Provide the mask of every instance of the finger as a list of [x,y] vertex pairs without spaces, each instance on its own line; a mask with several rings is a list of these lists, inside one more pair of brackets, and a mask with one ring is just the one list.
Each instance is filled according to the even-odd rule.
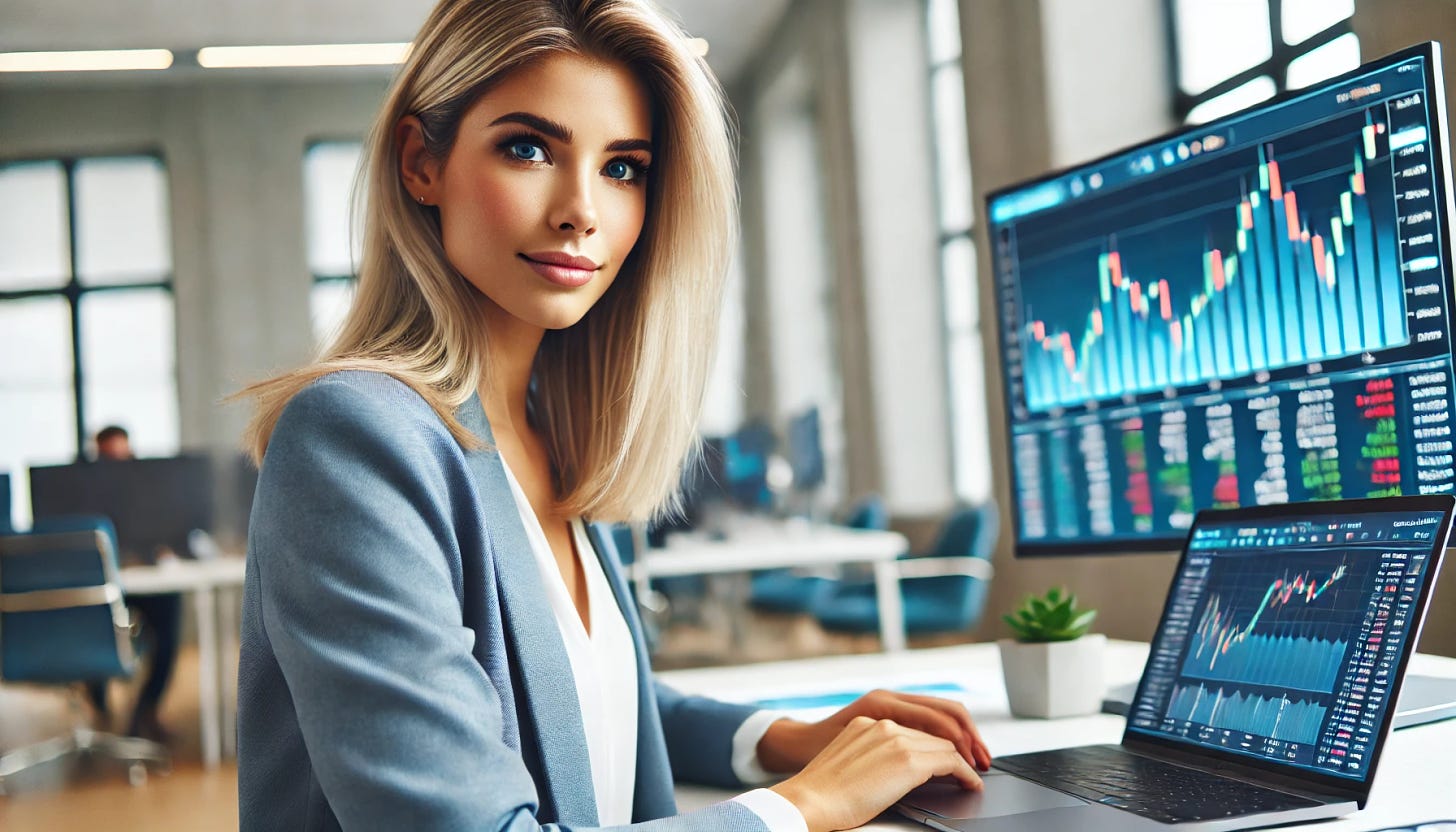
[[983,780],[977,771],[958,753],[948,753],[943,756],[944,768],[933,772],[938,775],[952,776],[964,789],[980,791],[984,786]]
[[975,764],[974,747],[970,737],[953,717],[937,709],[908,702],[899,702],[896,706],[901,723],[930,735],[948,740],[969,763]]
[[948,714],[957,721],[969,736],[971,745],[974,750],[974,763],[983,770],[990,768],[992,757],[989,749],[965,706],[961,703],[951,700],[935,697],[910,694],[899,694],[906,700],[928,707],[934,708]]

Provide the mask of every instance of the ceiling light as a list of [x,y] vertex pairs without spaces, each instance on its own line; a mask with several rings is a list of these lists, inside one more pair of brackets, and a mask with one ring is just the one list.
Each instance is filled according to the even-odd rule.
[[709,50],[709,43],[705,38],[697,37],[688,39],[689,48],[696,56],[705,58],[708,54]]
[[0,53],[0,72],[114,71],[119,70],[165,70],[173,64],[173,54],[166,49],[137,49],[130,50],[64,51],[42,52],[20,52]]
[[208,47],[200,49],[197,54],[198,64],[206,68],[305,67],[316,66],[388,65],[402,63],[408,56],[411,43],[376,43],[368,44]]

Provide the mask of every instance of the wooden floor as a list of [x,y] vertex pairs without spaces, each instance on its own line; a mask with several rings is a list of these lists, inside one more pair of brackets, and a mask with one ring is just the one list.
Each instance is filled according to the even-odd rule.
[[[69,770],[53,766],[9,784],[11,793],[0,797],[0,830],[7,832],[134,832],[177,829],[198,832],[238,829],[236,765],[231,760],[209,772],[200,763],[195,649],[184,649],[163,708],[163,721],[173,733],[174,771],[133,788],[122,768]],[[827,635],[805,616],[746,614],[739,621],[739,637],[734,639],[729,615],[711,606],[695,612],[680,614],[676,623],[666,629],[653,663],[659,669],[778,660],[836,653],[870,652],[878,649],[877,638]],[[0,685],[0,749],[8,750],[26,741],[62,733],[82,713],[71,709],[65,696],[46,690]],[[113,711],[126,713],[125,691],[117,686],[112,693]],[[913,643],[922,646],[966,640],[955,638]]]

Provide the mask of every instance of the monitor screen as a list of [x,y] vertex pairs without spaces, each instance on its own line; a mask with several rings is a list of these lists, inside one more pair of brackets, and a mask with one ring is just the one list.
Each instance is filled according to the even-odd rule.
[[1450,197],[1438,53],[1432,43],[1371,63],[1345,76],[1244,111],[987,197],[1010,439],[1016,550],[1022,555],[1171,550],[1182,540],[1200,508],[1449,491],[1453,488]]
[[9,532],[12,528],[12,501],[10,480],[8,473],[0,472],[0,533]]
[[1407,655],[1412,650],[1448,534],[1449,498],[1416,498],[1445,501],[1443,506],[1412,506],[1407,500],[1356,501],[1365,508],[1322,515],[1316,503],[1272,517],[1249,517],[1246,512],[1201,514],[1171,591],[1140,688],[1129,712],[1127,733],[1237,754],[1360,782],[1370,775]]
[[103,515],[111,519],[116,531],[121,560],[131,563],[152,561],[162,546],[181,556],[189,555],[187,536],[192,529],[211,531],[213,524],[213,497],[211,464],[204,455],[166,458],[81,463],[59,466],[34,467],[29,469],[33,515],[37,520],[68,515]]

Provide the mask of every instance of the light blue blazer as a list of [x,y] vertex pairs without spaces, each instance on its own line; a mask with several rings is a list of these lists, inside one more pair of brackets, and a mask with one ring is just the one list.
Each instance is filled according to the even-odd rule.
[[[250,528],[239,675],[238,742],[240,821],[243,830],[487,830],[580,829],[598,826],[589,758],[571,669],[499,457],[494,451],[464,452],[422,398],[389,375],[344,371],[318,380],[289,402],[272,436],[261,472]],[[764,830],[760,817],[733,801],[674,817],[673,778],[739,788],[731,767],[732,735],[754,709],[681,694],[653,681],[637,617],[610,536],[593,526],[591,538],[636,643],[639,687],[638,752],[632,830]],[[488,442],[492,438],[478,397],[457,412],[463,424]]]

